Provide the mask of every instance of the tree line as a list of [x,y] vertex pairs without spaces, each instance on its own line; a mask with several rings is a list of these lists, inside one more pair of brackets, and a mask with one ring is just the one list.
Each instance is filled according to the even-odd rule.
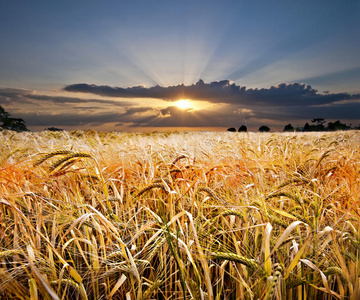
[[[316,118],[311,120],[312,124],[309,124],[307,121],[303,127],[293,127],[290,123],[284,126],[283,132],[303,132],[322,131],[326,131],[349,130],[360,130],[360,125],[356,127],[352,127],[352,124],[348,125],[344,123],[342,123],[338,120],[334,122],[328,122],[327,126],[323,125],[327,122],[322,118]],[[234,127],[227,128],[227,131],[234,132],[238,131],[239,132],[247,132],[248,130],[246,125],[241,125],[238,130]],[[270,127],[265,125],[261,125],[258,130],[260,132],[270,132]]]
[[[322,118],[316,118],[311,120],[312,124],[307,123],[302,127],[293,127],[290,123],[284,126],[283,132],[300,132],[323,131],[351,130],[350,129],[360,130],[360,125],[356,127],[342,123],[338,120],[334,122],[330,122],[325,126],[326,121]],[[2,106],[0,106],[0,129],[10,130],[17,131],[29,131],[27,128],[24,120],[20,118],[15,118],[11,117],[10,113],[6,112]],[[227,131],[232,132],[247,132],[248,130],[246,125],[241,125],[238,130],[234,127],[227,128]],[[258,128],[258,132],[270,132],[270,127],[263,125]],[[52,131],[59,131],[63,130],[53,127],[45,129]]]

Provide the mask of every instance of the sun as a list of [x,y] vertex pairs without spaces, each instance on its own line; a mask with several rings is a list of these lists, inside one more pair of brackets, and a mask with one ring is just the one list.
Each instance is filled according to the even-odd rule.
[[184,110],[187,109],[192,108],[191,102],[189,100],[185,99],[181,99],[181,100],[176,101],[175,105],[179,108]]

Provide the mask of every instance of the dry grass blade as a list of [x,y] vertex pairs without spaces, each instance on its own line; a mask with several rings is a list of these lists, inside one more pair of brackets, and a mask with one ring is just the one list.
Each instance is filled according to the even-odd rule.
[[123,284],[126,280],[127,278],[123,273],[122,275],[116,283],[112,289],[109,295],[110,299],[112,297]]
[[309,244],[311,240],[311,236],[309,236],[304,242],[300,249],[299,250],[296,254],[290,265],[287,268],[284,277],[285,279],[289,277],[290,273],[295,267],[298,263],[303,255],[307,247],[308,249],[309,245]]
[[270,237],[272,229],[272,227],[270,223],[268,223],[265,228],[264,231],[264,265],[265,273],[269,276],[270,276],[272,268],[271,258],[270,253],[270,241],[271,237]]
[[49,295],[53,300],[60,300],[60,299],[56,293],[52,288],[48,282],[43,276],[41,273],[32,261],[31,259],[27,258],[29,264],[32,271],[36,277],[41,283]]
[[289,236],[292,231],[298,226],[301,224],[305,224],[304,223],[300,221],[296,221],[292,223],[291,223],[282,234],[278,239],[270,255],[272,255],[279,247]]
[[[327,292],[331,295],[337,296],[338,298],[338,295],[331,290],[329,286],[329,284],[327,278],[323,272],[316,266],[310,261],[306,259],[301,259],[300,261],[316,271],[320,273],[322,281]],[[339,298],[341,298],[340,296]]]
[[30,279],[29,280],[29,284],[30,296],[30,300],[38,300],[38,291],[36,281],[36,280],[32,278]]

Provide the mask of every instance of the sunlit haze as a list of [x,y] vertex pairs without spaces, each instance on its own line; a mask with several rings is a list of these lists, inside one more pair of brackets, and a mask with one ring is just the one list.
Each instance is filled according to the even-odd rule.
[[183,100],[179,100],[175,103],[177,107],[179,107],[181,109],[186,109],[193,108],[193,106],[190,100],[182,99]]

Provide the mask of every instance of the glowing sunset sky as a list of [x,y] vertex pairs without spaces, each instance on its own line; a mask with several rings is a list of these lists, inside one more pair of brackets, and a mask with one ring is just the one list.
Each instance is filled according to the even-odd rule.
[[0,105],[14,117],[23,118],[30,129],[41,130],[52,126],[71,130],[80,129],[140,131],[185,129],[190,130],[225,130],[229,127],[238,127],[246,122],[249,128],[255,131],[262,125],[268,125],[273,130],[282,130],[285,124],[302,125],[315,117],[331,121],[340,120],[348,124],[359,125],[360,118],[360,0],[248,1],[152,1],[78,0],[74,1],[0,0]]

